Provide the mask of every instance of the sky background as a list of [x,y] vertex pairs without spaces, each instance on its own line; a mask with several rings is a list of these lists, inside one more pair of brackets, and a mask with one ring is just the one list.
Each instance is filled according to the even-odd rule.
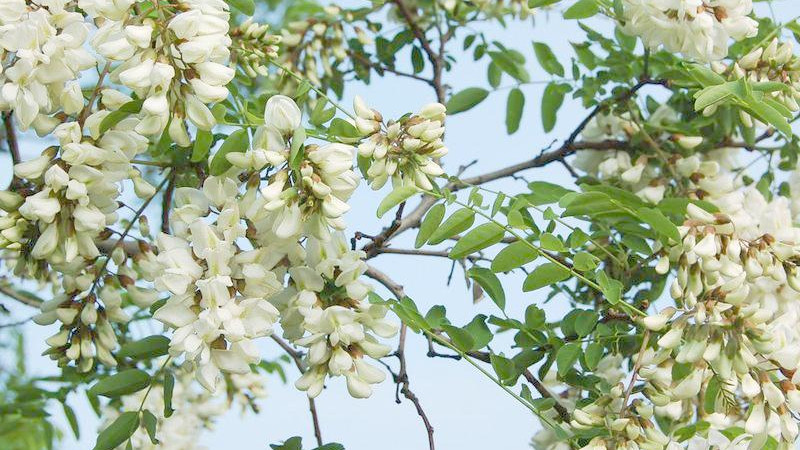
[[[541,94],[548,76],[535,62],[531,41],[546,41],[569,72],[569,59],[573,54],[569,41],[580,42],[584,36],[575,21],[564,21],[558,13],[544,14],[523,22],[511,22],[506,29],[491,23],[477,27],[492,38],[525,54],[532,80],[539,82],[522,87],[527,100],[520,130],[514,136],[507,136],[504,123],[507,88],[492,94],[474,110],[448,118],[446,143],[451,152],[444,161],[450,173],[461,165],[478,160],[463,176],[476,175],[532,158],[555,139],[563,140],[587,113],[575,102],[567,100],[558,115],[558,123],[552,133],[543,133],[539,111]],[[530,412],[465,362],[426,356],[426,341],[410,333],[406,348],[411,389],[417,394],[434,427],[437,449],[526,449],[539,424]],[[348,395],[342,378],[331,379],[316,401],[325,442],[340,442],[349,450],[414,450],[427,448],[426,432],[412,404],[403,398],[402,404],[395,404],[395,388],[390,379],[378,386],[370,400],[355,400]],[[277,376],[267,378],[268,398],[260,402],[261,414],[240,415],[237,407],[219,420],[214,430],[197,437],[209,449],[257,450],[292,436],[303,436],[307,449],[315,446],[306,396],[290,384],[298,375],[293,366],[287,366],[290,383],[284,386]],[[424,312],[434,304],[446,305],[450,321],[462,326],[478,313],[495,314],[499,312],[489,299],[475,305],[458,266],[449,287],[446,282],[452,263],[441,258],[382,255],[369,263],[394,277]],[[385,78],[373,77],[372,85],[349,84],[343,103],[348,106],[357,93],[386,118],[398,117],[436,99],[430,87],[419,82],[389,75]],[[351,201],[352,209],[347,216],[349,237],[355,230],[374,235],[384,224],[375,217],[376,206],[387,189],[375,194],[363,184]],[[471,85],[487,88],[485,59],[475,64],[471,56],[460,52],[458,38],[451,44],[457,61],[453,71],[445,75],[445,82],[456,92]],[[55,332],[57,326],[41,327],[30,323],[25,326],[29,370],[38,375],[49,374],[57,370],[50,360],[39,355],[45,348],[44,339]],[[97,420],[85,402],[83,394],[69,397],[79,416],[83,437],[77,442],[64,425],[65,437],[60,450],[89,450],[95,443]],[[544,292],[521,293],[522,276],[509,276],[506,284],[507,306],[510,316],[521,316],[527,304],[543,302]],[[560,164],[552,165],[524,173],[528,180],[544,180],[570,186],[572,179]],[[800,15],[800,4],[795,0],[772,1],[775,17],[784,20]],[[48,143],[27,135],[22,144],[24,158],[35,157]],[[12,312],[9,322],[34,315],[35,310],[0,298]],[[0,152],[0,186],[6,186],[11,175],[9,154]],[[568,310],[566,302],[557,298],[544,306],[551,318]],[[493,184],[494,188],[513,192],[525,188],[522,181],[507,180]],[[413,248],[414,230],[391,242],[394,248]],[[282,351],[265,338],[262,347],[266,359],[278,357]],[[507,349],[509,339],[503,335],[493,341],[492,348]],[[594,20],[587,23],[601,31],[609,31],[610,23]],[[756,4],[757,15],[771,14],[769,3]],[[347,0],[336,3],[346,6],[361,5],[365,2]],[[500,86],[513,87],[512,80],[506,76]],[[409,61],[408,54],[400,54],[397,61]],[[60,416],[60,408],[52,408],[53,415]],[[378,293],[387,294],[377,284]]]

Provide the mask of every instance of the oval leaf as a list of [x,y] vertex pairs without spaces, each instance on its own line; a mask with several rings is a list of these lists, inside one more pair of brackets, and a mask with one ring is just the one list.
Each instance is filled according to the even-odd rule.
[[541,288],[564,280],[569,278],[570,274],[569,270],[557,264],[549,262],[536,267],[536,269],[527,276],[523,284],[523,291],[526,292],[533,291]]
[[442,223],[433,233],[428,242],[433,245],[440,243],[449,238],[470,228],[474,222],[475,212],[467,208],[463,208],[455,212]]
[[472,87],[463,90],[453,95],[447,103],[446,105],[448,114],[455,114],[469,110],[484,100],[488,96],[489,92],[482,88]]
[[505,229],[493,222],[480,225],[459,239],[457,243],[451,251],[449,255],[450,259],[460,259],[493,245],[501,241],[505,233]]
[[227,160],[226,155],[232,152],[246,152],[249,146],[249,136],[246,129],[241,129],[235,131],[228,136],[214,156],[209,167],[211,175],[218,176],[223,174],[231,167],[231,163]]
[[128,369],[111,376],[102,379],[90,388],[89,392],[94,395],[102,395],[108,397],[115,397],[130,394],[138,391],[146,387],[150,384],[150,376],[145,372],[139,369]]
[[396,188],[385,197],[381,202],[377,210],[377,217],[380,218],[389,210],[398,205],[419,192],[418,187],[405,185]]

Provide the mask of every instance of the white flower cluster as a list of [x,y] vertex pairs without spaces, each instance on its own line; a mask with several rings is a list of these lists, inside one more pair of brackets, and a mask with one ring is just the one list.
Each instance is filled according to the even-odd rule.
[[[348,59],[343,23],[352,20],[352,16],[348,14],[343,17],[341,8],[332,4],[324,8],[323,15],[289,23],[287,27],[281,31],[282,44],[283,48],[281,62],[291,70],[301,75],[315,85],[326,85],[323,81],[334,75],[334,68]],[[369,43],[366,35],[363,30],[355,29],[358,39],[365,45]]]
[[83,94],[77,80],[81,72],[95,66],[97,61],[87,50],[84,45],[89,34],[89,29],[82,14],[74,11],[74,6],[63,0],[43,0],[35,3],[22,0],[6,0],[0,8],[0,60],[4,61],[0,74],[0,110],[15,112],[16,121],[23,131],[33,125],[40,134],[49,133],[58,122],[48,115],[61,111],[69,115],[80,112],[84,107]]
[[380,113],[368,107],[360,97],[355,97],[354,108],[356,113],[355,126],[366,138],[358,147],[359,156],[370,159],[370,165],[366,174],[373,189],[381,189],[390,178],[395,187],[402,185],[414,185],[424,190],[433,189],[431,178],[443,175],[444,171],[435,161],[449,153],[442,140],[445,131],[444,124],[446,110],[444,105],[433,103],[426,106],[417,114],[384,124]]
[[249,18],[242,24],[230,30],[230,35],[235,44],[232,50],[232,54],[248,76],[255,78],[260,75],[268,76],[268,69],[264,62],[278,58],[278,45],[282,39],[281,35],[268,34],[269,26],[265,24],[259,24]]
[[383,338],[393,337],[398,331],[397,326],[385,319],[387,307],[371,304],[365,299],[371,288],[360,279],[367,269],[363,252],[350,250],[342,233],[336,233],[330,241],[324,242],[314,238],[309,238],[305,264],[289,268],[290,288],[282,295],[281,322],[286,337],[297,344],[309,349],[306,358],[309,368],[296,383],[297,388],[308,392],[308,397],[316,397],[322,390],[326,376],[345,376],[350,394],[357,398],[368,398],[372,392],[371,384],[380,383],[385,379],[385,373],[365,361],[364,355],[377,359],[384,357],[391,351],[390,347],[379,343],[373,334]]
[[[619,402],[622,391],[614,387],[608,395],[574,412],[573,427],[605,427],[612,431],[611,436],[594,438],[586,448],[685,448],[674,437],[665,435],[655,423],[673,423],[689,425],[701,419],[710,424],[710,429],[689,441],[689,448],[706,449],[722,443],[740,448],[762,448],[770,437],[779,442],[781,448],[791,448],[798,435],[798,422],[795,418],[800,407],[800,350],[800,332],[796,325],[800,319],[800,228],[794,226],[791,204],[787,198],[779,197],[769,200],[754,187],[743,185],[732,148],[676,159],[672,167],[687,184],[689,197],[711,202],[720,212],[710,213],[692,203],[688,204],[686,221],[679,229],[682,240],[665,249],[654,270],[664,275],[673,267],[677,272],[669,291],[675,303],[641,320],[642,325],[653,333],[655,345],[645,350],[639,360],[638,379],[644,381],[643,396],[624,406]],[[721,433],[738,428],[744,431],[734,439]],[[627,417],[619,412],[627,409]]]
[[[773,91],[768,94],[773,99],[792,112],[800,111],[799,99],[800,101],[800,59],[793,54],[793,45],[791,41],[780,44],[776,37],[769,44],[755,49],[730,66],[719,63],[712,64],[714,70],[732,80],[744,78],[749,81],[756,83],[765,82],[775,82],[784,84],[787,88]],[[740,109],[740,115],[743,123],[749,127],[754,127],[754,119],[746,112]],[[717,105],[710,105],[703,112],[704,116],[712,114],[716,111]]]
[[[197,378],[204,387],[214,392],[222,370],[233,373],[245,374],[250,372],[250,365],[261,361],[254,339],[271,334],[279,312],[266,299],[280,290],[281,286],[275,275],[259,265],[262,256],[259,250],[241,251],[236,243],[244,234],[237,200],[238,186],[231,178],[210,177],[204,182],[203,191],[191,188],[179,188],[176,193],[176,211],[172,221],[174,235],[161,234],[158,239],[159,254],[157,258],[162,270],[156,281],[156,287],[171,294],[165,304],[156,311],[153,317],[174,329],[169,352],[174,356],[184,355],[186,361],[195,366]],[[217,208],[218,213],[213,224],[206,220],[211,207]]]
[[291,136],[300,127],[301,111],[291,98],[276,94],[267,101],[265,112],[265,126],[259,128],[254,136],[253,148],[243,153],[234,153],[227,155],[229,162],[242,169],[259,171],[267,166],[278,170],[269,176],[269,183],[260,189],[265,214],[258,215],[263,228],[269,228],[279,240],[295,240],[303,233],[325,240],[329,238],[331,229],[342,230],[346,227],[343,216],[351,208],[346,203],[359,184],[359,176],[352,170],[355,150],[352,146],[336,143],[327,144],[322,146],[308,145],[303,148],[303,158],[290,164],[285,164],[291,156],[291,147],[303,145]]
[[[641,155],[633,161],[629,152],[624,150],[580,150],[576,152],[575,167],[602,180],[618,182],[627,189],[633,192],[644,201],[655,204],[662,200],[666,192],[668,180],[661,179],[659,168],[652,164],[646,155]],[[638,124],[631,120],[628,113],[620,115],[610,114],[599,114],[586,126],[581,135],[584,141],[591,143],[600,143],[606,141],[616,141],[624,144],[640,131]],[[648,124],[655,126],[676,121],[678,117],[670,107],[662,106],[648,118]],[[676,143],[683,149],[691,149],[701,144],[703,140],[700,136],[675,136]]]
[[[800,337],[796,325],[800,312],[800,278],[796,264],[800,255],[800,228],[794,227],[788,199],[779,196],[769,202],[755,187],[741,188],[737,175],[715,161],[701,161],[695,156],[676,162],[682,175],[697,181],[697,190],[710,202],[720,209],[719,213],[711,214],[690,203],[686,223],[680,229],[683,241],[669,250],[669,262],[677,267],[677,277],[669,290],[676,303],[677,311],[669,309],[647,319],[645,323],[651,330],[666,331],[659,340],[653,363],[644,374],[650,385],[651,399],[661,407],[699,394],[699,386],[715,378],[721,389],[717,402],[743,397],[749,402],[749,409],[728,413],[725,418],[730,424],[742,426],[754,442],[763,442],[768,435],[790,446],[798,435],[798,425],[793,416],[800,407],[799,377],[795,375],[800,365],[800,353],[797,348]],[[692,373],[681,381],[671,381],[671,359],[676,363],[692,365]],[[662,272],[668,262],[662,260]]]
[[142,100],[142,121],[137,127],[138,132],[147,136],[160,134],[169,124],[170,137],[181,146],[190,146],[190,140],[183,120],[187,118],[200,129],[209,130],[216,123],[207,104],[222,101],[228,96],[227,85],[236,73],[227,64],[230,55],[229,16],[228,5],[222,0],[183,0],[180,8],[171,7],[159,8],[159,20],[146,15],[130,14],[131,8],[140,6],[133,0],[118,2],[91,0],[81,0],[80,3],[91,19],[101,20],[102,25],[92,39],[92,44],[99,54],[111,62],[121,62],[110,71],[111,80],[130,89]]
[[77,122],[69,122],[58,126],[53,134],[59,138],[59,146],[47,148],[40,157],[17,164],[14,168],[15,175],[26,183],[18,210],[10,212],[3,220],[12,227],[1,226],[0,247],[20,249],[23,244],[32,244],[31,257],[38,260],[45,260],[54,265],[73,263],[79,256],[90,261],[100,255],[94,241],[108,226],[117,222],[118,201],[122,181],[133,177],[137,194],[144,199],[152,196],[155,191],[129,163],[134,157],[147,149],[147,140],[133,130],[139,122],[136,118],[128,118],[101,134],[98,127],[105,114],[97,113],[87,119],[85,127],[90,133],[84,137]]
[[[174,411],[168,419],[164,417],[164,399],[162,386],[155,386],[153,389],[122,397],[119,407],[106,406],[103,410],[101,421],[103,429],[112,423],[119,415],[119,411],[137,411],[141,406],[152,413],[157,419],[155,435],[158,443],[153,444],[144,426],[140,426],[131,437],[130,441],[134,449],[149,450],[206,450],[207,448],[198,444],[198,437],[203,431],[212,430],[217,419],[229,411],[229,405],[225,402],[205,391],[193,389],[191,375],[180,373],[176,378],[172,394],[171,404]],[[229,393],[234,396],[247,395],[247,402],[253,402],[266,396],[260,377],[253,374],[243,375],[231,374],[227,380]],[[124,446],[117,447],[122,450]]]
[[[265,107],[265,125],[256,132],[251,148],[226,155],[233,166],[224,176],[207,178],[202,189],[177,188],[170,223],[174,235],[160,235],[158,259],[160,270],[155,286],[172,294],[166,304],[156,311],[155,318],[175,329],[170,350],[196,365],[201,383],[212,390],[220,372],[245,373],[259,359],[253,341],[272,332],[271,326],[279,317],[287,338],[294,344],[308,348],[308,369],[296,385],[313,396],[320,394],[326,375],[345,375],[350,393],[357,398],[371,395],[371,385],[385,379],[381,371],[363,361],[363,355],[379,358],[389,353],[389,347],[378,343],[374,336],[391,337],[398,328],[385,320],[386,308],[364,302],[371,287],[360,280],[366,269],[363,253],[349,250],[340,229],[344,229],[343,214],[350,208],[345,203],[360,180],[353,170],[354,148],[343,144],[330,144],[319,147],[297,142],[302,112],[290,98],[278,95],[270,98]],[[261,182],[261,170],[272,171],[265,186]],[[293,147],[303,155],[290,163]],[[248,241],[253,250],[242,250]]]
[[[48,340],[50,356],[63,364],[75,360],[82,372],[92,368],[95,357],[107,366],[116,364],[110,352],[117,346],[116,337],[108,322],[126,322],[128,318],[121,308],[122,299],[117,292],[104,289],[100,292],[101,304],[93,291],[101,275],[91,263],[101,255],[97,242],[109,237],[109,227],[117,222],[120,205],[117,201],[124,180],[133,178],[135,193],[145,199],[154,195],[155,190],[131,165],[130,160],[147,149],[147,140],[133,130],[139,121],[131,116],[101,134],[99,127],[104,114],[98,112],[88,117],[84,127],[90,134],[84,137],[77,122],[67,122],[56,127],[54,134],[59,140],[59,146],[49,147],[40,157],[15,165],[14,172],[23,187],[19,194],[8,192],[3,194],[6,214],[0,217],[0,248],[20,253],[13,266],[16,273],[37,278],[48,277],[61,288],[54,299],[43,304],[41,313],[35,320],[40,324],[62,323],[60,331]],[[119,267],[118,274],[121,282],[130,288],[131,299],[144,308],[155,300],[153,292],[138,289],[132,284],[139,276],[136,269],[125,266],[126,256],[119,248],[112,257]],[[140,261],[147,257],[148,252],[141,252]],[[111,280],[104,285],[119,287]],[[48,274],[47,266],[54,270]]]
[[645,46],[655,49],[661,46],[672,53],[681,53],[689,58],[705,61],[714,61],[722,59],[728,54],[729,39],[740,40],[755,36],[757,32],[758,23],[748,16],[752,11],[752,0],[623,0],[624,21],[623,28],[627,33],[641,37]]

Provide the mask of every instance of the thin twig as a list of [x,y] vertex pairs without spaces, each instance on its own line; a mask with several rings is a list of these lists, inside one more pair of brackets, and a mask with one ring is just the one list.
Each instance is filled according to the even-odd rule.
[[632,371],[631,376],[622,404],[622,411],[620,411],[620,418],[624,418],[627,411],[627,407],[629,399],[632,393],[643,358],[649,342],[650,334],[650,329],[645,329],[640,349]]
[[[303,359],[304,355],[295,349],[285,341],[273,333],[270,337],[289,355],[294,362],[300,373],[303,374],[307,369]],[[323,444],[321,428],[314,398],[308,398],[309,408],[311,415],[314,433],[318,446],[322,446]]]
[[10,287],[4,284],[0,284],[0,294],[4,295],[8,297],[21,303],[31,307],[38,308],[41,306],[42,302],[40,299],[21,293]]
[[[21,161],[21,157],[15,129],[13,122],[13,112],[2,112],[2,119],[4,126],[6,143],[7,143],[8,150],[11,156],[12,164],[17,166]],[[19,180],[17,176],[14,174],[11,181],[10,188],[13,188]]]
[[[446,99],[445,89],[442,83],[442,76],[444,65],[443,53],[437,53],[433,48],[424,31],[418,26],[417,22],[403,0],[393,0],[400,14],[423,49],[432,65],[433,73],[433,77],[431,83],[435,91],[438,102],[444,104]],[[443,48],[446,40],[443,35],[440,40],[440,48]]]
[[[435,450],[434,433],[434,429],[418,398],[409,387],[410,381],[407,372],[407,365],[405,357],[405,345],[407,333],[407,327],[404,322],[401,326],[398,347],[394,354],[398,358],[400,366],[398,373],[395,377],[395,382],[400,386],[400,391],[407,399],[413,403],[418,414],[421,418],[427,433],[429,446],[429,450]],[[370,266],[365,273],[368,277],[372,278],[380,283],[385,287],[399,300],[405,297],[404,288],[387,275],[375,268]]]

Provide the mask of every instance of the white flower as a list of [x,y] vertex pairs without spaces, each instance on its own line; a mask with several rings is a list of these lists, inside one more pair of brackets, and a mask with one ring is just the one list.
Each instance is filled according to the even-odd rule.
[[281,95],[276,95],[271,97],[266,103],[264,117],[265,123],[285,135],[290,135],[300,126],[302,113],[297,105],[291,98]]

